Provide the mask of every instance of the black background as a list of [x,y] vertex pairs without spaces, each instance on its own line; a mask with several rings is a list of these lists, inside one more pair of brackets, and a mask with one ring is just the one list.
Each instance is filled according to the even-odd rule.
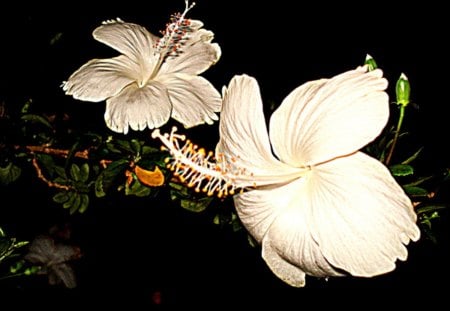
[[[161,292],[164,304],[195,305],[211,302],[211,306],[244,303],[274,303],[298,306],[317,293],[340,293],[340,301],[347,301],[358,293],[373,294],[372,298],[407,290],[406,299],[417,301],[440,299],[441,281],[447,277],[448,212],[444,211],[435,226],[439,242],[436,246],[425,239],[411,245],[409,259],[390,274],[371,279],[348,278],[325,280],[307,279],[307,288],[301,289],[291,288],[280,281],[266,267],[257,250],[249,247],[244,233],[234,233],[211,224],[212,212],[192,214],[176,206],[161,206],[157,200],[121,198],[100,202],[83,215],[70,216],[50,201],[52,191],[31,175],[23,178],[20,184],[1,189],[0,224],[15,235],[29,239],[56,223],[71,222],[74,240],[82,248],[84,255],[77,268],[80,287],[71,291],[45,287],[45,282],[22,286],[15,294],[24,295],[39,294],[44,304],[60,298],[79,304],[89,300],[100,303],[126,303],[151,307],[153,293]],[[402,71],[409,77],[412,87],[412,98],[419,108],[409,108],[404,125],[412,132],[401,147],[412,150],[423,145],[425,149],[419,163],[419,172],[437,172],[448,164],[448,118],[445,111],[449,104],[447,71],[448,65],[448,50],[443,46],[446,40],[444,10],[434,5],[415,7],[410,3],[401,7],[372,3],[357,6],[343,3],[308,5],[295,1],[276,1],[264,4],[259,1],[223,1],[199,0],[189,16],[203,21],[206,29],[213,31],[223,53],[220,61],[203,75],[220,90],[235,74],[246,73],[258,78],[264,100],[279,103],[294,88],[309,80],[332,76],[360,65],[368,52],[374,57],[390,82],[388,92],[393,96],[395,83]],[[141,24],[154,34],[164,28],[170,14],[184,9],[184,2],[180,0],[112,4],[96,7],[80,3],[75,6],[22,7],[2,11],[0,58],[0,99],[8,104],[20,105],[28,98],[33,98],[36,111],[69,111],[73,124],[81,129],[94,129],[106,131],[103,118],[104,104],[79,102],[63,94],[59,86],[76,69],[90,59],[114,56],[116,52],[93,39],[91,33],[104,20],[119,17],[126,21]],[[216,125],[198,127],[192,131],[193,138],[212,147],[218,138]],[[62,33],[61,40],[51,47],[48,42],[58,33]],[[441,199],[448,201],[448,194]]]

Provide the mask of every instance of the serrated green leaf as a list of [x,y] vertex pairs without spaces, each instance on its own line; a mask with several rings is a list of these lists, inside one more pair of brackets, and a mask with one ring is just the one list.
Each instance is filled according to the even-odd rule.
[[407,194],[411,196],[418,197],[426,196],[428,195],[428,191],[425,189],[420,187],[414,186],[403,186],[404,189]]
[[72,206],[70,206],[70,211],[69,209],[70,214],[74,214],[79,208],[81,203],[81,195],[79,193],[75,193],[75,198],[73,202]]
[[106,196],[106,192],[104,191],[103,182],[103,178],[104,176],[100,174],[96,180],[95,183],[95,188],[94,186],[95,191],[95,195],[100,198]]
[[89,204],[89,196],[86,194],[82,194],[80,195],[81,199],[81,202],[78,210],[80,213],[84,213],[86,211]]
[[64,203],[63,204],[63,208],[65,209],[70,208],[73,204],[77,196],[77,194],[75,192],[71,191],[72,192],[68,192],[69,199]]
[[196,200],[186,199],[182,199],[180,203],[181,207],[192,212],[198,213],[204,211],[212,201],[214,197],[207,197]]
[[216,214],[213,219],[213,223],[216,225],[220,225],[220,215],[218,214]]
[[15,165],[11,162],[10,161],[6,167],[1,167],[0,165],[0,184],[5,185],[7,185],[17,180],[20,176],[22,171],[21,168]]
[[42,116],[34,114],[26,114],[21,117],[22,120],[31,122],[41,124],[50,129],[53,129],[52,125],[51,125],[47,119]]
[[411,175],[414,173],[414,169],[412,166],[405,164],[397,164],[389,167],[390,170],[393,176],[406,176]]
[[89,177],[89,170],[90,172],[89,165],[87,163],[83,163],[80,168],[80,182],[84,182],[83,183],[87,182],[87,181]]
[[73,180],[76,181],[80,181],[80,169],[78,165],[74,163],[73,163],[70,168],[70,174]]
[[62,204],[69,200],[69,192],[67,191],[61,191],[54,195],[52,199],[55,203]]
[[142,197],[150,195],[151,191],[151,189],[150,188],[142,184],[137,180],[131,184],[131,186],[126,185],[125,190],[125,194],[128,195],[134,195],[140,197]]

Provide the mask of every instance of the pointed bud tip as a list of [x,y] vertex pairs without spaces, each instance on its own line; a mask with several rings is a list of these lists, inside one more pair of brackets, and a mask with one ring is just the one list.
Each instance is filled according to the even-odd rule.
[[409,81],[408,80],[407,76],[403,73],[402,72],[399,79],[405,80]]

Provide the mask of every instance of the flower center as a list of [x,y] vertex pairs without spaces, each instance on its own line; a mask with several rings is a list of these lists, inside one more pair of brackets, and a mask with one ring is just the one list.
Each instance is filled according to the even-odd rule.
[[219,154],[215,160],[212,151],[208,152],[194,144],[190,140],[186,140],[186,135],[176,134],[177,128],[173,127],[170,134],[161,134],[158,128],[152,132],[152,138],[159,138],[164,145],[161,149],[169,151],[171,157],[166,159],[167,167],[173,171],[175,176],[179,178],[181,182],[185,184],[189,187],[195,187],[196,192],[204,192],[210,196],[216,193],[219,198],[229,195],[235,194],[236,186],[236,180],[242,177],[250,177],[252,174],[243,169],[230,164],[236,161],[232,159],[227,159],[224,154]]

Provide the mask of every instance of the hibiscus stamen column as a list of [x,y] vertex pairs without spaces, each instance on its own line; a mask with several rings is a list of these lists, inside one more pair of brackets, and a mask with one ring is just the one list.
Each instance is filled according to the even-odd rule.
[[149,78],[152,79],[156,74],[159,70],[161,66],[168,57],[176,57],[182,53],[181,49],[188,37],[188,34],[193,31],[190,19],[185,18],[186,14],[196,5],[194,1],[190,6],[188,0],[185,0],[185,9],[183,13],[177,13],[172,15],[170,19],[171,23],[166,24],[166,29],[160,32],[164,36],[158,40],[155,46],[155,52],[159,54],[159,58],[158,62]]
[[[171,156],[165,160],[167,166],[181,182],[192,188],[197,192],[203,192],[210,196],[215,194],[220,198],[229,195],[235,194],[236,186],[235,179],[253,176],[244,169],[226,164],[234,161],[224,161],[225,155],[219,154],[214,161],[213,151],[208,152],[194,144],[183,135],[177,134],[177,128],[173,127],[170,133],[161,134],[159,129],[152,131],[152,138],[159,138],[164,145],[161,149],[169,151]],[[179,143],[184,141],[184,145]]]

